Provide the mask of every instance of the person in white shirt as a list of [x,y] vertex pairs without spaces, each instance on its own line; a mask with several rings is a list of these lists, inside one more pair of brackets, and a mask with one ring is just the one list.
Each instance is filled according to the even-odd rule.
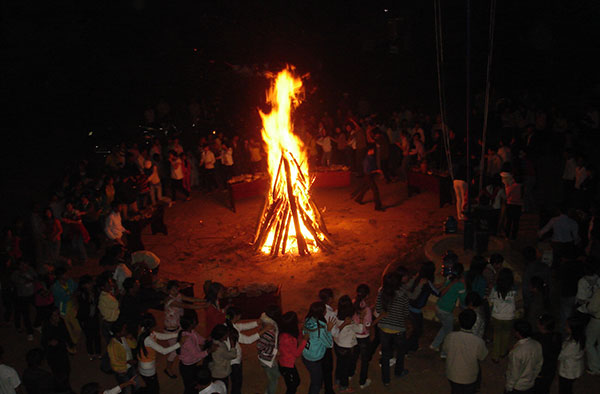
[[443,344],[443,352],[447,355],[446,362],[446,376],[451,384],[452,392],[469,393],[475,393],[480,383],[480,367],[479,363],[484,360],[488,353],[485,342],[471,331],[477,319],[476,311],[469,309],[460,312],[459,319],[461,330],[452,332],[445,337]]
[[241,322],[242,312],[235,306],[227,308],[226,317],[226,324],[230,329],[233,336],[238,335],[234,342],[232,335],[225,342],[230,350],[233,340],[237,353],[237,357],[231,360],[232,371],[230,376],[231,380],[231,394],[241,394],[243,380],[242,363],[242,349],[240,344],[251,344],[259,340],[261,335],[274,327],[267,325],[263,326],[259,331],[249,335],[244,334],[243,331],[253,330],[259,326],[258,321]]
[[600,289],[600,278],[597,273],[595,265],[591,261],[586,261],[583,265],[584,276],[578,280],[578,287],[576,295],[576,302],[578,306],[578,311],[584,313],[588,313],[587,306],[595,292]]
[[489,301],[491,308],[491,324],[493,328],[493,340],[491,356],[494,362],[498,362],[500,357],[504,357],[510,348],[510,335],[516,313],[516,298],[517,292],[514,287],[514,278],[512,270],[508,268],[502,268],[498,273],[498,277],[496,281],[496,285],[489,295]]
[[121,204],[117,202],[113,202],[111,207],[111,211],[105,220],[105,224],[104,231],[107,237],[112,241],[124,246],[125,244],[123,237],[124,234],[128,234],[131,232],[124,227],[123,227],[121,218],[120,209]]
[[216,159],[214,154],[210,148],[208,144],[203,147],[201,158],[199,165],[203,168],[206,186],[209,192],[218,187],[215,171],[215,167]]
[[[162,186],[160,177],[158,171],[158,165],[149,160],[146,160],[144,166],[146,175],[148,176],[148,182],[150,190],[150,196],[151,204],[155,205],[162,200]],[[152,160],[156,159],[160,160],[159,156],[155,156]]]
[[563,343],[558,359],[559,390],[560,394],[573,394],[573,386],[576,380],[583,375],[585,368],[584,356],[585,342],[585,321],[578,317],[572,317],[567,320],[567,325],[566,330],[569,336]]
[[183,186],[183,180],[184,176],[183,171],[183,162],[176,152],[172,149],[169,153],[169,160],[171,169],[170,173],[171,181],[171,197],[173,202],[177,201],[176,200],[176,195],[178,189],[186,196],[186,201],[190,199],[190,194]]
[[139,329],[137,346],[136,350],[138,362],[138,371],[146,385],[145,392],[149,394],[159,394],[160,390],[158,380],[156,373],[156,352],[164,355],[168,354],[180,348],[180,343],[175,343],[171,346],[165,347],[157,343],[158,340],[162,340],[167,341],[178,337],[178,332],[167,332],[165,333],[154,331],[157,322],[152,314],[148,313],[143,316],[141,325]]
[[530,323],[526,321],[520,320],[514,324],[515,334],[518,340],[508,355],[508,361],[505,386],[506,393],[519,392],[529,392],[534,386],[536,378],[541,371],[543,363],[543,358],[542,347],[540,343],[530,338],[532,331]]
[[316,143],[322,147],[323,153],[321,159],[321,166],[327,167],[331,164],[332,150],[332,140],[325,129],[323,128],[319,131],[321,136],[317,139]]
[[[323,384],[325,389],[325,393],[333,393],[333,380],[332,376],[333,370],[333,356],[332,348],[328,348],[325,352],[322,360],[323,380]],[[330,288],[322,288],[318,294],[319,300],[326,304],[325,320],[328,322],[337,320],[337,314],[330,305],[330,304],[334,303],[334,291]],[[336,336],[338,332],[339,328],[334,325],[331,331],[331,336]]]
[[353,366],[354,350],[358,343],[356,336],[364,331],[363,319],[364,313],[360,318],[359,323],[354,322],[355,309],[351,299],[348,295],[343,295],[338,302],[338,312],[336,318],[336,325],[337,331],[334,337],[334,347],[336,355],[336,369],[335,373],[336,379],[339,382],[340,392],[345,392],[349,391],[349,377],[354,374]]
[[19,394],[23,391],[19,388],[21,385],[21,381],[19,376],[15,369],[3,363],[4,350],[2,346],[0,346],[0,394],[16,394],[18,389]]

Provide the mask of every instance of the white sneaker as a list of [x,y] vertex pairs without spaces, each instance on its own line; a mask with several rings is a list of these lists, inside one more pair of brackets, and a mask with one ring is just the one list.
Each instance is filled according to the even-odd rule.
[[360,388],[363,389],[364,389],[370,386],[372,382],[371,379],[367,379],[364,384],[360,385]]
[[390,367],[395,365],[396,363],[396,358],[391,358],[389,361],[389,365]]

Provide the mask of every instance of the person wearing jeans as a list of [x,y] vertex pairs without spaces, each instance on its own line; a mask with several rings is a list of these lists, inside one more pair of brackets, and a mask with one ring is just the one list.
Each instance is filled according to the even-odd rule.
[[381,375],[383,384],[387,387],[390,383],[390,360],[396,352],[395,376],[402,377],[408,374],[408,370],[404,369],[404,356],[406,352],[406,320],[408,317],[409,302],[407,293],[401,286],[402,280],[405,275],[404,271],[396,271],[385,275],[383,279],[383,283],[382,287],[378,293],[376,303],[376,311],[381,317],[378,323],[379,335],[382,353],[381,364]]
[[[443,342],[444,338],[453,330],[454,318],[453,312],[458,299],[463,306],[466,294],[464,279],[462,276],[464,269],[461,263],[455,263],[452,270],[443,286],[440,290],[440,297],[437,303],[436,315],[440,321],[442,325],[430,347],[433,350],[438,351]],[[441,357],[444,357],[443,352]]]
[[438,332],[432,343],[430,347],[437,351],[442,344],[446,336],[453,331],[454,320],[454,316],[453,312],[448,312],[442,309],[438,306],[436,309],[436,316],[440,322],[442,326]]

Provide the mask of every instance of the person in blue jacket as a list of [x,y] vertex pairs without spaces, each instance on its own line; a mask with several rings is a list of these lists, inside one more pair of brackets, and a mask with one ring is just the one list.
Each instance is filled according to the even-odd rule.
[[309,338],[305,347],[302,353],[302,360],[310,375],[310,379],[309,394],[319,394],[323,382],[322,361],[327,349],[331,347],[333,342],[331,331],[335,323],[335,319],[325,320],[325,315],[326,307],[324,302],[314,302],[310,307],[304,323],[304,334],[309,333]]

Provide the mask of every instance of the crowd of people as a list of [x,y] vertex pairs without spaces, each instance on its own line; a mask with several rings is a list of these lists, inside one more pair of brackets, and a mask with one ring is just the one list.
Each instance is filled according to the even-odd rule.
[[[377,185],[380,172],[386,182],[406,181],[410,169],[452,176],[459,220],[484,217],[489,231],[514,239],[518,236],[521,212],[541,213],[540,238],[551,236],[549,254],[525,247],[521,289],[516,287],[513,268],[503,267],[502,255],[474,258],[467,273],[451,253],[446,256],[443,284],[434,284],[435,265],[427,261],[414,273],[401,266],[383,276],[381,288],[373,294],[367,284],[358,284],[355,294],[336,296],[334,290],[325,287],[316,296],[305,317],[270,305],[257,320],[241,321],[243,312],[234,305],[222,306],[226,288],[218,282],[205,282],[203,299],[187,293],[180,282],[161,283],[157,276],[161,258],[144,248],[139,222],[152,216],[152,231],[167,233],[161,214],[180,199],[190,200],[194,189],[207,193],[222,189],[236,175],[266,171],[265,149],[256,135],[235,135],[213,132],[204,136],[156,136],[148,143],[140,139],[116,145],[106,157],[81,159],[53,187],[45,204],[35,203],[26,218],[20,218],[3,230],[0,276],[4,326],[11,323],[32,342],[39,333],[41,345],[26,352],[27,369],[20,374],[0,360],[0,388],[9,394],[22,385],[30,393],[72,393],[70,359],[82,337],[90,360],[100,360],[101,370],[114,376],[118,386],[103,392],[160,392],[157,373],[182,380],[186,393],[241,393],[243,388],[242,345],[256,344],[259,364],[267,377],[265,392],[274,394],[281,377],[289,393],[295,393],[301,381],[296,365],[299,358],[310,375],[309,393],[353,391],[350,381],[356,373],[361,390],[372,384],[372,359],[378,360],[383,385],[391,384],[391,367],[397,380],[408,374],[405,355],[423,348],[423,307],[436,296],[436,316],[442,326],[429,347],[447,361],[446,375],[453,393],[476,393],[481,385],[480,363],[489,353],[493,363],[508,357],[505,391],[515,393],[547,393],[558,373],[560,393],[569,393],[583,372],[600,375],[600,280],[598,276],[600,226],[595,225],[597,210],[597,185],[593,161],[584,147],[599,128],[598,112],[590,110],[585,117],[568,119],[556,108],[546,111],[521,97],[513,103],[500,99],[492,110],[487,153],[466,158],[465,143],[439,117],[403,107],[386,118],[361,109],[353,113],[343,101],[333,115],[298,113],[295,131],[305,144],[311,168],[344,165],[363,181],[352,197],[360,204],[366,192],[373,191],[376,210],[384,210]],[[539,196],[539,178],[548,155],[555,155],[557,145],[563,161],[560,177],[560,205]],[[68,277],[69,266],[90,264],[90,255],[107,269],[100,276]],[[89,383],[80,392],[94,394],[104,391],[98,383]],[[196,310],[203,310],[206,317],[204,332],[199,334]],[[158,329],[156,318],[149,310],[164,311],[163,331]],[[156,372],[157,354],[167,357],[167,369]],[[479,171],[484,174],[481,192],[476,188]],[[460,331],[453,331],[458,304]],[[552,297],[559,299],[559,311],[552,307]],[[468,179],[465,163],[473,163]],[[513,331],[519,340],[511,348]],[[557,215],[547,213],[553,204]],[[51,371],[42,367],[45,359]]]

